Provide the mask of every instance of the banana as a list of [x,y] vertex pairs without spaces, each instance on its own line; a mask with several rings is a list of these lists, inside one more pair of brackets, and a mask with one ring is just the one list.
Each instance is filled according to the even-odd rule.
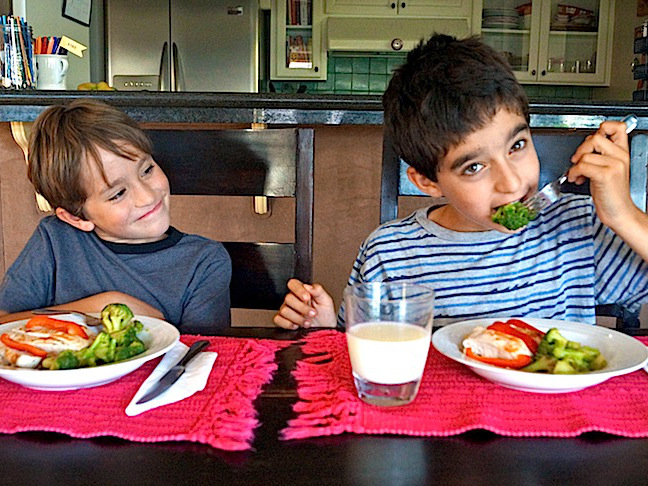
[[82,83],[78,85],[77,89],[80,90],[87,91],[92,90],[96,90],[97,88],[97,83],[87,82],[86,83]]
[[117,89],[111,87],[108,83],[104,81],[100,81],[99,83],[86,82],[78,85],[77,89],[84,91],[113,91]]

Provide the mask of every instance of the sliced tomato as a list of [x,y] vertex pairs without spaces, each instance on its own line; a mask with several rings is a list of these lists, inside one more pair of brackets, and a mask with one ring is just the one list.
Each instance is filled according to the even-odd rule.
[[2,334],[0,337],[0,341],[5,345],[13,349],[26,352],[35,356],[43,358],[47,356],[47,352],[35,346],[29,344],[16,341],[11,338],[6,334]]
[[38,315],[30,319],[25,326],[28,330],[35,327],[44,327],[48,329],[56,330],[64,332],[68,334],[78,336],[87,340],[88,336],[83,326],[71,321],[56,319],[43,315]]
[[493,365],[498,367],[516,369],[522,368],[526,366],[531,363],[533,357],[525,355],[521,355],[514,359],[494,358],[490,358],[479,356],[473,353],[470,348],[466,348],[465,351],[466,355],[471,358],[485,363]]
[[510,324],[498,321],[488,326],[488,329],[500,332],[521,339],[533,354],[535,354],[539,344],[541,337],[532,336]]

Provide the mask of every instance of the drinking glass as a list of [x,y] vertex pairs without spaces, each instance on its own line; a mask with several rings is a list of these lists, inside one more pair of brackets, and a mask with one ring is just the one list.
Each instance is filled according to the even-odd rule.
[[412,402],[416,397],[425,366],[430,343],[434,306],[434,292],[431,288],[418,284],[399,282],[374,282],[347,286],[344,292],[346,334],[354,381],[359,397],[367,403],[382,406],[397,406]]

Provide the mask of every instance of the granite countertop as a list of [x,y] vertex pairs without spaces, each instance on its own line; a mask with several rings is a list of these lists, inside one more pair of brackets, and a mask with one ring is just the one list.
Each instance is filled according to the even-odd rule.
[[[99,99],[118,107],[140,122],[175,123],[264,123],[270,125],[381,125],[383,121],[381,96],[289,94],[269,93],[206,93],[186,92],[178,93],[119,91],[94,92],[80,91],[5,91],[0,96],[0,121],[33,121],[45,107],[54,104],[66,103],[78,98],[89,97]],[[634,113],[640,118],[639,129],[648,129],[648,102],[618,101],[567,100],[558,102],[554,100],[531,100],[531,125],[536,127],[588,128],[597,127],[606,117],[619,118],[629,113]]]

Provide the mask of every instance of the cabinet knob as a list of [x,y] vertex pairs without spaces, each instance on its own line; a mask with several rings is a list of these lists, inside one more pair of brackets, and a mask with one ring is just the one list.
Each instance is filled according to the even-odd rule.
[[401,7],[403,10],[406,6],[406,3],[404,2],[401,3]]
[[391,8],[394,9],[396,8],[396,3],[394,2],[395,3],[391,3]]
[[314,68],[314,72],[318,72],[319,70],[319,69],[316,65]]
[[392,40],[391,45],[392,49],[396,51],[398,51],[402,49],[403,47],[403,42],[401,39],[397,38],[396,38]]
[[535,76],[536,74],[536,70],[533,70],[532,69],[531,74]]
[[546,75],[546,71],[544,70],[542,70],[541,73],[542,76],[545,76]]

